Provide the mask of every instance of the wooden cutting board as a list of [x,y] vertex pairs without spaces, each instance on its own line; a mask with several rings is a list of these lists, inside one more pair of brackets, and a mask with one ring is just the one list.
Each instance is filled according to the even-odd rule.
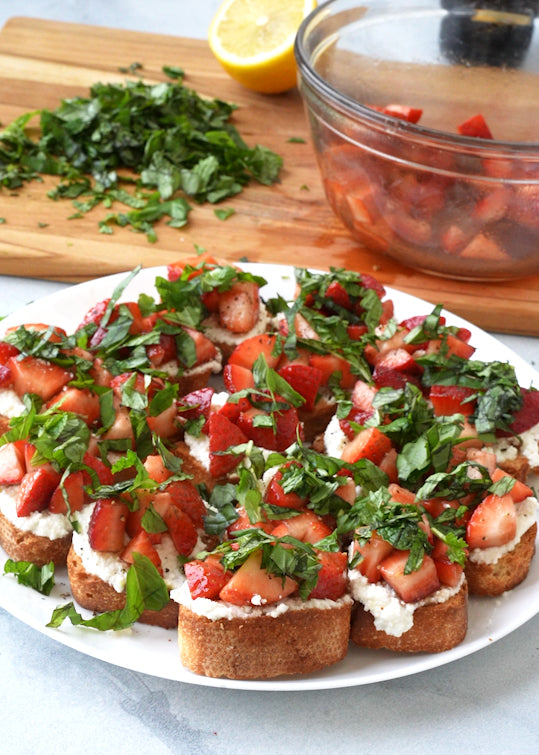
[[5,126],[22,113],[41,108],[55,109],[63,98],[87,95],[89,86],[99,81],[123,81],[128,77],[119,70],[139,61],[145,81],[161,81],[163,65],[178,65],[186,71],[185,84],[202,94],[236,103],[235,123],[248,145],[262,144],[281,154],[284,160],[281,183],[272,187],[250,185],[241,195],[223,204],[236,210],[227,221],[217,220],[211,206],[194,206],[188,227],[177,231],[160,224],[156,244],[126,228],[115,230],[113,235],[99,234],[98,221],[107,211],[98,208],[81,219],[68,220],[73,210],[68,201],[52,202],[45,194],[55,181],[34,182],[13,195],[0,189],[0,216],[6,219],[0,226],[0,274],[74,282],[134,268],[139,263],[145,266],[164,264],[194,253],[196,245],[229,260],[247,259],[254,262],[271,262],[323,268],[340,266],[376,275],[382,282],[435,303],[443,302],[447,308],[489,330],[539,336],[539,276],[513,282],[486,284],[457,282],[421,274],[359,246],[332,212],[325,199],[309,136],[302,104],[297,90],[278,96],[262,96],[243,89],[223,72],[204,41],[15,17],[0,32],[0,123]]

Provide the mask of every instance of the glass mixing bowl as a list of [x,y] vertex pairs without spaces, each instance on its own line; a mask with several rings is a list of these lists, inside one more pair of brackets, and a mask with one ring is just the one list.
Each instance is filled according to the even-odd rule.
[[503,280],[539,273],[539,41],[538,2],[494,2],[382,0],[359,4],[348,0],[331,0],[319,6],[299,27],[295,48],[298,67],[298,85],[305,104],[319,167],[329,203],[360,243],[421,271],[464,280]]

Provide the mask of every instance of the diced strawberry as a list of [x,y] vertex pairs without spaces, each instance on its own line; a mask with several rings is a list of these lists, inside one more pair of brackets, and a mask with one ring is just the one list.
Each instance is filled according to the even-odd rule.
[[521,434],[532,427],[539,422],[539,390],[533,389],[521,388],[521,393],[523,401],[523,405],[513,416],[513,420],[510,427],[511,431],[516,434]]
[[44,510],[49,504],[52,495],[59,483],[60,479],[60,475],[55,471],[51,465],[47,463],[35,468],[24,475],[17,493],[16,502],[16,510],[17,516],[23,517],[35,512]]
[[359,552],[363,559],[357,564],[356,568],[366,577],[369,582],[374,583],[380,581],[382,577],[379,570],[379,566],[382,561],[390,555],[393,550],[393,546],[385,540],[379,536],[377,532],[373,532],[372,536],[368,542],[362,545],[358,544],[356,540],[353,547],[354,553]]
[[470,548],[485,548],[502,546],[511,541],[516,536],[517,518],[513,498],[508,494],[501,496],[490,494],[476,507],[467,525],[466,540]]
[[226,390],[230,393],[235,393],[244,390],[254,388],[255,384],[253,373],[250,369],[239,364],[232,364],[228,363],[223,370],[223,379]]
[[427,597],[440,588],[440,583],[433,559],[425,554],[420,568],[405,575],[405,567],[411,551],[394,550],[394,552],[382,561],[379,566],[380,573],[384,579],[397,593],[402,600],[407,603],[416,602]]
[[166,481],[172,474],[172,472],[166,468],[162,458],[159,454],[150,454],[144,461],[144,466],[150,478],[159,483]]
[[102,498],[97,501],[91,515],[88,530],[88,536],[90,545],[93,550],[100,552],[120,553],[124,548],[124,536],[129,509],[127,504],[118,499]]
[[148,358],[152,364],[156,368],[173,360],[177,359],[177,349],[175,337],[171,334],[161,333],[158,344],[150,344],[146,346],[146,351]]
[[272,505],[295,509],[301,509],[305,508],[306,500],[293,491],[285,493],[281,484],[283,476],[283,472],[279,469],[271,479],[266,489],[264,496],[265,503]]
[[46,402],[60,391],[72,378],[71,374],[60,366],[38,358],[27,356],[20,360],[16,357],[11,357],[8,361],[8,366],[11,371],[13,388],[19,397],[27,393],[32,393],[39,396]]
[[104,440],[112,440],[129,439],[134,440],[134,433],[129,410],[126,406],[120,406],[115,413],[113,422],[103,435]]
[[0,365],[5,365],[10,357],[16,356],[20,353],[18,348],[11,344],[4,341],[0,341]]
[[278,537],[291,536],[303,542],[314,544],[331,534],[332,530],[324,522],[321,517],[308,510],[295,516],[279,521],[272,531],[272,535]]
[[[92,470],[94,471],[97,476],[98,482],[101,485],[112,485],[114,482],[114,478],[111,469],[99,458],[88,453],[86,453],[83,458],[83,463]],[[88,471],[84,471],[84,483],[86,486],[93,485],[93,478]]]
[[364,325],[356,324],[348,324],[347,327],[347,334],[350,339],[354,340],[358,340],[368,331],[368,327]]
[[83,318],[77,329],[78,330],[86,325],[91,323],[97,325],[100,323],[104,315],[110,301],[110,299],[106,299],[102,301],[97,303],[90,308]]
[[217,600],[221,591],[224,587],[233,573],[225,571],[218,557],[210,555],[203,561],[198,560],[187,562],[184,566],[184,570],[186,579],[192,598],[205,598],[211,600]]
[[287,381],[295,391],[299,393],[305,400],[304,408],[309,411],[313,409],[316,401],[317,395],[323,380],[323,374],[319,369],[311,365],[289,363],[279,369],[279,375]]
[[[137,504],[137,508],[132,507],[129,511],[126,522],[126,533],[131,539],[135,536],[143,529],[142,524],[142,519],[147,510],[149,509],[152,502],[152,495],[149,491],[139,490],[136,497]],[[161,533],[148,533],[152,543],[160,542]],[[154,536],[159,534],[159,537]]]
[[434,339],[430,341],[427,347],[427,353],[438,353],[442,347],[442,342],[444,351],[448,355],[454,355],[466,359],[470,359],[476,348],[449,333],[443,340]]
[[47,403],[47,407],[54,407],[61,411],[74,413],[78,415],[89,425],[94,425],[100,420],[100,404],[98,395],[87,389],[83,389],[75,387],[68,386],[63,388],[61,392],[53,396]]
[[176,405],[173,402],[171,405],[155,416],[149,415],[147,417],[147,422],[151,432],[164,439],[171,438],[179,434],[179,425],[177,421],[178,414]]
[[491,190],[479,199],[472,210],[471,217],[482,224],[496,222],[502,219],[508,211],[512,194],[510,189],[504,186],[500,186]]
[[[527,498],[534,495],[533,490],[520,480],[515,479],[514,484],[509,494],[515,503],[521,502]],[[494,483],[506,476],[511,476],[506,472],[498,467],[492,472],[491,477]]]
[[234,454],[222,454],[221,452],[226,451],[229,447],[245,443],[248,439],[244,432],[236,425],[229,420],[222,413],[211,412],[208,422],[208,429],[210,460],[210,466],[209,471],[212,476],[218,478],[223,476],[235,469],[242,457]]
[[350,298],[343,286],[337,281],[331,281],[326,290],[326,296],[334,301],[339,306],[351,310],[352,306]]
[[398,484],[393,483],[388,486],[388,491],[390,494],[392,501],[399,504],[408,505],[415,505],[415,493],[405,488]]
[[214,389],[210,387],[206,387],[186,394],[179,399],[177,406],[180,418],[184,418],[188,420],[196,419],[203,415],[207,421],[211,408],[211,404],[214,393]]
[[13,379],[11,369],[6,365],[0,363],[0,388],[7,388],[11,386],[13,382]]
[[147,557],[157,568],[160,573],[162,573],[161,563],[161,559],[150,538],[147,532],[142,529],[138,534],[133,537],[121,553],[120,558],[127,563],[134,564],[133,554],[136,553]]
[[474,447],[466,449],[466,460],[485,466],[491,476],[494,474],[497,464],[496,454],[481,448],[472,448]]
[[482,114],[478,114],[468,119],[464,122],[458,125],[457,130],[459,134],[478,138],[489,139],[493,138],[492,134]]
[[276,368],[281,355],[273,353],[277,343],[277,335],[265,333],[247,338],[238,344],[229,358],[228,364],[232,364],[239,365],[251,370],[257,358],[263,354],[269,367]]
[[275,603],[295,592],[297,588],[297,583],[289,577],[282,577],[267,572],[261,565],[261,551],[256,551],[249,556],[220,591],[219,596],[221,600],[237,605],[251,604],[253,598],[265,605]]
[[187,256],[173,263],[167,264],[167,274],[168,280],[173,281],[181,277],[183,272],[187,266],[194,268],[187,278],[190,279],[199,275],[207,269],[211,269],[220,264],[218,259],[211,255],[205,253],[197,256]]
[[380,430],[376,427],[370,427],[361,431],[351,440],[346,444],[342,452],[341,457],[346,462],[353,463],[363,458],[368,459],[378,465],[389,451],[392,447],[391,440]]
[[461,579],[463,571],[463,567],[455,562],[451,562],[448,558],[439,558],[434,561],[440,583],[443,585],[451,587],[456,587],[459,583]]
[[476,407],[476,399],[469,400],[477,393],[474,389],[465,386],[449,385],[433,385],[430,389],[429,398],[433,406],[434,412],[437,416],[449,416],[457,413],[469,416],[473,414]]
[[20,484],[26,472],[26,467],[24,449],[24,444],[19,441],[14,442],[10,442],[0,447],[0,485],[9,485]]
[[238,281],[227,291],[220,292],[218,308],[220,324],[231,332],[244,334],[250,331],[256,324],[259,318],[259,287],[254,281]]
[[420,108],[396,104],[389,104],[380,109],[382,112],[387,115],[405,120],[414,124],[418,122],[423,114],[423,110]]
[[309,364],[322,372],[322,385],[327,385],[328,382],[336,373],[340,373],[340,386],[344,388],[352,388],[356,381],[356,377],[352,374],[349,362],[343,357],[332,354],[318,354],[312,353],[309,358]]
[[410,353],[405,348],[396,348],[382,355],[376,364],[373,377],[375,381],[380,372],[388,370],[411,374],[416,374],[420,372],[419,366]]
[[261,410],[253,408],[240,414],[237,421],[237,426],[242,430],[246,437],[252,440],[256,445],[269,450],[284,451],[298,439],[302,434],[297,412],[293,406],[288,409],[280,410],[273,412],[274,426],[257,425],[255,418],[264,414]]
[[398,453],[395,448],[391,448],[385,455],[378,465],[379,469],[387,475],[390,483],[396,483],[399,478],[397,464]]
[[200,494],[194,483],[189,480],[175,480],[166,486],[166,493],[170,496],[172,504],[176,506],[189,516],[196,528],[202,529],[204,523],[204,518],[207,512],[206,507]]
[[460,257],[467,259],[471,259],[486,260],[502,262],[510,262],[511,258],[507,251],[503,248],[493,239],[483,233],[477,233],[466,245],[460,253]]
[[267,533],[270,534],[275,526],[275,521],[267,519],[266,514],[262,512],[262,520],[255,522],[251,522],[247,513],[243,506],[237,506],[236,511],[238,517],[226,530],[228,536],[231,537],[233,533],[244,529],[257,528],[261,529]]
[[185,327],[184,329],[193,340],[194,342],[196,354],[196,361],[194,366],[201,365],[213,360],[217,355],[217,349],[210,339],[200,332],[191,328]]
[[67,514],[68,512],[80,511],[85,503],[84,481],[82,471],[76,471],[69,474],[56,488],[52,494],[48,506],[50,512],[53,513]]
[[365,412],[370,416],[373,412],[373,401],[376,394],[376,388],[361,380],[357,380],[354,385],[351,396],[351,399],[354,407]]
[[318,573],[317,583],[309,595],[310,600],[317,598],[322,599],[338,600],[346,592],[347,584],[347,557],[346,553],[340,552],[332,552],[318,551],[318,559],[321,564],[321,568]]

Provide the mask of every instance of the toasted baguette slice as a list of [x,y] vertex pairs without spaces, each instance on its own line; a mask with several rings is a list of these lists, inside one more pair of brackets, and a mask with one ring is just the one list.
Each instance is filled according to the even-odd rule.
[[412,627],[398,637],[376,628],[373,615],[359,603],[356,605],[352,621],[350,638],[356,645],[373,649],[386,649],[394,651],[412,653],[421,652],[436,653],[448,650],[462,642],[466,635],[468,619],[467,614],[468,592],[466,581],[464,580],[460,590],[444,602],[427,604],[417,608],[414,613]]
[[[96,575],[91,574],[86,571],[81,559],[72,546],[67,557],[68,575],[73,596],[77,603],[84,608],[101,613],[108,611],[123,609],[126,602],[126,592],[118,592],[109,584]],[[176,628],[178,621],[178,605],[171,600],[161,611],[144,611],[137,621],[158,626],[165,628]]]
[[348,646],[352,600],[347,596],[337,601],[310,601],[300,606],[301,601],[283,601],[289,608],[283,612],[275,611],[276,606],[270,606],[251,614],[213,620],[180,604],[178,634],[181,661],[186,668],[199,675],[232,679],[267,679],[283,675],[304,674],[317,671],[340,661],[345,657]]
[[71,533],[59,538],[52,539],[19,529],[0,511],[0,544],[8,556],[15,561],[29,561],[41,567],[51,561],[58,566],[65,565],[72,538]]
[[267,332],[271,325],[271,317],[264,303],[260,300],[258,320],[251,330],[245,333],[234,333],[221,325],[217,314],[213,314],[206,318],[203,323],[203,332],[221,352],[224,360],[228,359],[239,344],[248,338]]
[[471,595],[497,596],[521,583],[527,576],[535,550],[535,542],[537,534],[537,523],[534,523],[522,536],[517,545],[493,564],[475,562],[468,559],[465,568],[465,573]]

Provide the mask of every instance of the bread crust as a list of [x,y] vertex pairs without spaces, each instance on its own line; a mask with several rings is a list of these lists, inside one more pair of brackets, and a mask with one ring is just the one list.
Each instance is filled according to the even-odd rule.
[[[74,600],[82,607],[99,613],[122,609],[127,601],[125,592],[118,593],[112,586],[97,576],[89,573],[85,570],[81,558],[71,546],[67,558],[68,575]],[[139,622],[169,629],[176,628],[178,621],[178,605],[172,599],[161,611],[144,611],[139,618]]]
[[467,631],[468,617],[467,609],[468,599],[468,591],[466,581],[464,581],[459,591],[443,603],[434,603],[421,606],[414,611],[414,621],[412,627],[400,637],[396,637],[376,628],[373,615],[359,603],[356,604],[352,620],[350,638],[356,645],[372,649],[385,649],[398,652],[415,653],[419,652],[436,653],[451,649],[464,640]]
[[181,604],[179,609],[178,636],[180,656],[183,665],[191,671],[199,675],[237,679],[267,679],[279,676],[314,672],[336,663],[345,657],[348,647],[352,601],[341,601],[329,608],[307,607],[296,610],[289,610],[275,617],[266,614],[213,620],[195,613]]
[[71,533],[61,538],[52,539],[19,529],[0,511],[0,544],[8,556],[15,561],[29,561],[41,567],[51,561],[56,565],[60,566],[65,565],[71,542]]
[[521,583],[527,575],[535,552],[535,544],[537,533],[537,523],[534,523],[523,535],[515,548],[507,553],[494,564],[477,563],[468,559],[465,568],[465,573],[471,595],[497,596]]

